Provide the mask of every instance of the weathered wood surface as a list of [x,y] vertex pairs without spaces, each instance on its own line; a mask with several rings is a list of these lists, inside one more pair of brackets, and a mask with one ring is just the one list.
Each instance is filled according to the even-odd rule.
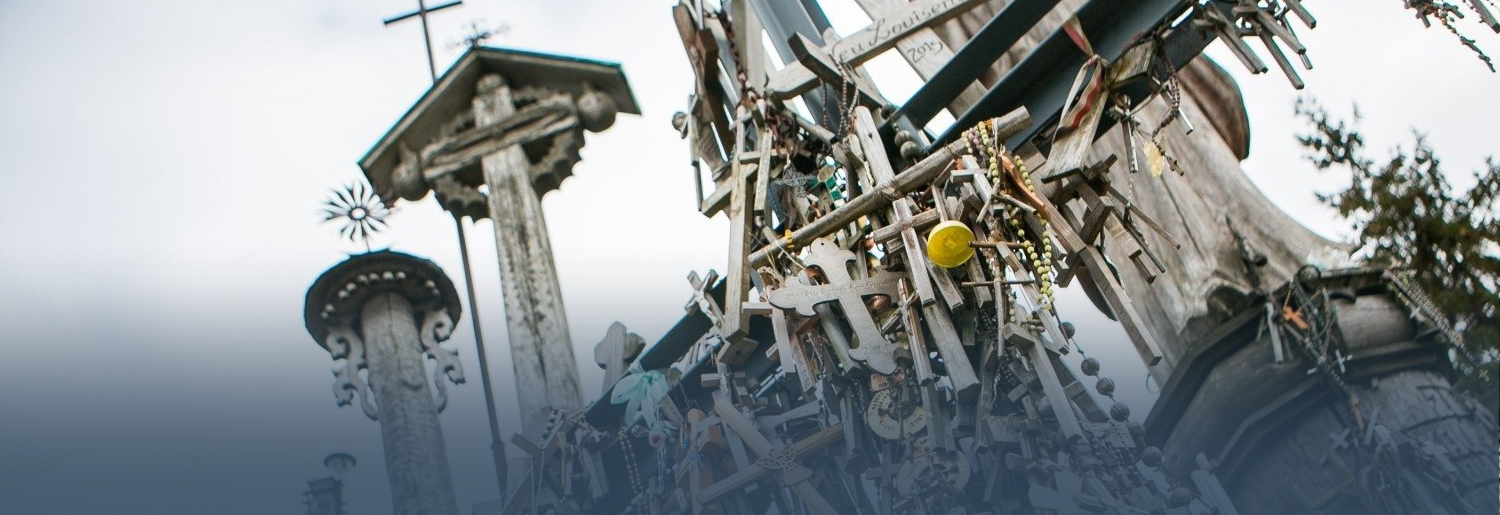
[[755,425],[741,414],[736,407],[722,396],[714,402],[714,411],[732,431],[731,436],[737,436],[755,455],[758,460],[749,463],[739,472],[703,490],[699,495],[699,500],[707,505],[730,493],[738,492],[766,475],[777,473],[780,484],[793,490],[803,503],[807,503],[810,513],[816,515],[834,515],[838,513],[808,480],[811,476],[812,471],[798,461],[798,457],[815,451],[840,439],[844,435],[840,426],[832,426],[804,440],[788,445],[777,446],[760,434]]
[[[1349,427],[1350,415],[1347,404],[1335,400],[1311,409],[1273,437],[1275,445],[1267,445],[1237,474],[1242,479],[1226,482],[1226,488],[1243,513],[1281,513],[1304,512],[1370,463],[1371,455],[1362,460],[1352,448],[1335,449],[1340,459],[1331,461],[1324,457],[1342,439],[1353,445],[1359,439],[1374,443],[1374,427],[1383,427],[1442,447],[1457,476],[1464,479],[1457,495],[1479,513],[1497,512],[1497,443],[1495,430],[1474,423],[1473,404],[1454,392],[1445,377],[1428,371],[1408,371],[1384,377],[1370,387],[1357,389],[1368,434],[1351,433],[1341,439],[1339,435]],[[1348,495],[1338,495],[1324,513],[1383,513],[1397,503],[1396,498],[1352,492]],[[1422,503],[1424,513],[1462,513],[1440,509],[1439,503]],[[1414,468],[1422,467],[1420,463],[1407,463]],[[1445,492],[1433,492],[1440,496],[1452,495]]]
[[[809,244],[814,240],[832,233],[856,219],[888,206],[898,195],[905,194],[927,186],[937,176],[950,170],[954,159],[961,153],[963,142],[957,142],[938,149],[917,163],[897,174],[887,187],[855,198],[820,218],[794,231],[789,237],[772,243],[751,254],[747,260],[755,266],[765,265],[773,254],[785,251],[788,245],[800,247]],[[998,132],[1002,138],[1012,135],[1031,123],[1028,113],[1022,108],[1004,116],[997,122]]]
[[[521,147],[511,146],[484,157],[482,163],[496,238],[508,333],[521,412],[523,434],[533,437],[541,436],[550,409],[577,409],[583,406],[577,367],[547,229],[539,197],[532,184],[532,166]],[[498,74],[481,78],[474,104],[475,123],[482,126],[499,123],[515,112],[510,89]]]
[[811,254],[803,260],[810,267],[817,267],[828,282],[820,285],[787,285],[770,293],[768,301],[778,308],[796,310],[800,315],[809,317],[817,313],[815,306],[827,303],[836,303],[841,307],[844,319],[850,324],[858,345],[850,352],[853,358],[865,363],[875,371],[882,374],[893,374],[897,367],[894,352],[897,346],[885,338],[865,305],[865,297],[883,295],[889,298],[898,298],[897,285],[900,275],[892,273],[880,273],[868,278],[852,278],[847,270],[848,263],[856,259],[854,253],[840,249],[829,240],[819,240],[813,243]]
[[[953,56],[953,51],[937,34],[933,29],[924,27],[915,31],[909,36],[898,41],[896,46],[902,57],[923,80],[928,79],[944,66]],[[909,4],[906,0],[855,0],[864,12],[873,19],[886,17]],[[948,105],[951,112],[963,112],[979,100],[985,92],[978,84],[970,84]]]
[[[1336,247],[1293,223],[1269,203],[1238,171],[1234,139],[1203,119],[1189,91],[1182,119],[1149,144],[1135,131],[1151,131],[1169,112],[1160,105],[1148,106],[1098,141],[1086,130],[1070,145],[1025,144],[1015,149],[991,149],[978,159],[1004,166],[966,166],[959,184],[946,174],[969,148],[963,142],[889,158],[885,149],[911,145],[912,134],[897,131],[892,142],[877,131],[868,104],[880,104],[877,91],[846,66],[893,45],[904,50],[933,39],[923,15],[898,24],[887,40],[870,39],[888,20],[842,41],[802,34],[789,44],[798,62],[770,78],[764,101],[714,107],[737,109],[729,166],[702,210],[732,214],[731,293],[725,304],[726,348],[745,359],[719,360],[717,373],[689,381],[720,389],[714,408],[727,427],[724,449],[694,471],[720,467],[724,474],[695,478],[695,509],[705,506],[704,491],[729,512],[871,511],[880,500],[837,474],[858,475],[888,487],[895,468],[899,494],[913,493],[912,472],[932,450],[958,452],[986,476],[982,505],[965,498],[952,466],[924,479],[926,487],[953,484],[950,492],[929,489],[895,510],[950,512],[956,502],[973,512],[1005,502],[1064,512],[1166,513],[1237,512],[1231,504],[1250,495],[1218,482],[1319,474],[1314,465],[1294,462],[1295,471],[1254,469],[1268,450],[1294,452],[1277,432],[1309,419],[1308,410],[1347,399],[1326,351],[1310,379],[1305,354],[1269,361],[1270,348],[1241,333],[1206,354],[1201,339],[1218,322],[1237,313],[1261,316],[1265,304],[1245,302],[1265,284],[1245,273],[1240,241],[1273,257],[1264,282],[1283,282],[1316,251]],[[1106,414],[1062,361],[1073,332],[1051,312],[1050,279],[1054,264],[1081,281],[1099,306],[1117,316],[1165,392],[1152,429],[1131,422],[1129,405],[1115,401]],[[839,134],[833,148],[806,148],[820,134],[784,130],[777,101],[817,82],[840,83],[846,75],[865,108],[854,110],[853,135]],[[981,239],[983,265],[944,271],[925,266],[916,231],[946,218],[961,220]],[[1364,375],[1375,378],[1435,372],[1439,347],[1386,342],[1397,350],[1371,349]],[[774,444],[815,433],[826,438],[843,435],[846,445],[836,468],[797,463],[788,446]],[[771,227],[772,184],[787,186],[787,172],[822,181],[812,193],[797,181],[793,224]],[[758,22],[738,3],[718,18],[714,41],[754,45]],[[1058,24],[1084,0],[1066,2],[996,64],[1002,70],[1047,34],[1049,52],[1057,51]],[[1041,163],[1091,170],[1086,181],[1061,181],[1037,191],[1016,160],[1041,178]],[[1157,177],[1139,173],[1140,152],[1160,145],[1183,170]],[[851,414],[861,399],[871,399],[873,432],[892,448],[875,448]],[[749,71],[752,90],[759,82],[760,48],[718,63]],[[1384,334],[1398,313],[1349,325],[1355,339]],[[1149,468],[1161,461],[1170,484],[1123,489],[1118,484],[1144,484],[1138,462]],[[944,3],[864,0],[861,6],[897,13]],[[751,272],[769,304],[801,314],[792,318],[747,300]],[[1458,471],[1446,451],[1421,451],[1425,464]],[[1255,228],[1238,239],[1223,228],[1226,213]],[[982,453],[972,454],[951,430],[973,428]],[[888,274],[908,285],[892,296],[874,282]],[[770,15],[822,26],[793,6]],[[1028,489],[996,486],[1008,470],[1026,479]],[[1100,376],[1093,388],[1113,400],[1115,382]],[[945,382],[959,391],[955,403],[938,393]],[[1108,77],[1141,68],[1128,59]],[[749,324],[747,316],[775,316],[769,323]],[[676,368],[690,371],[702,365],[694,358]],[[890,254],[899,238],[906,259]],[[957,293],[951,272],[971,293]],[[783,489],[761,478],[775,472]],[[1101,105],[1087,128],[1107,115]],[[848,495],[823,498],[843,485]],[[758,334],[737,343],[740,330]],[[985,376],[963,386],[965,374]],[[1021,122],[1012,116],[998,133]],[[1448,445],[1423,441],[1421,450]],[[1188,135],[1184,127],[1213,127]],[[1097,360],[1083,372],[1097,376]],[[1350,361],[1338,354],[1339,371]]]
[[458,515],[452,486],[446,448],[423,357],[416,315],[410,301],[396,293],[382,293],[368,300],[362,310],[361,331],[367,350],[370,387],[375,392],[394,515]]
[[614,322],[607,330],[604,338],[596,346],[594,352],[595,363],[605,371],[603,383],[603,393],[608,394],[613,388],[614,383],[624,376],[628,368],[644,348],[644,342],[637,334],[629,333],[623,323]]
[[[1244,513],[1302,512],[1337,489],[1360,468],[1371,464],[1372,447],[1354,450],[1377,425],[1422,445],[1422,440],[1444,448],[1444,458],[1454,464],[1462,498],[1482,514],[1496,509],[1497,486],[1493,478],[1500,473],[1494,427],[1472,402],[1455,393],[1441,372],[1442,348],[1412,341],[1417,332],[1403,307],[1387,294],[1361,295],[1354,302],[1336,301],[1339,323],[1353,359],[1348,362],[1344,380],[1358,399],[1357,408],[1318,374],[1309,375],[1310,363],[1301,349],[1291,353],[1294,359],[1277,364],[1268,333],[1258,335],[1258,317],[1246,316],[1221,342],[1203,341],[1184,361],[1180,376],[1169,382],[1147,422],[1147,438],[1163,445],[1165,468],[1182,473],[1195,468],[1194,455],[1205,452],[1218,463],[1217,471],[1228,493]],[[1350,490],[1350,495],[1334,495],[1326,513],[1378,513],[1379,502]],[[1408,470],[1421,470],[1427,459],[1403,461]],[[1439,504],[1428,504],[1421,509],[1442,514]],[[1417,490],[1432,496],[1433,486],[1419,484]],[[1330,461],[1329,451],[1341,457]]]
[[[857,66],[896,46],[898,41],[919,30],[945,21],[961,14],[963,10],[978,4],[984,0],[919,0],[914,3],[902,6],[873,21],[871,25],[821,50],[837,62],[849,66]],[[772,98],[783,99],[806,93],[816,87],[817,81],[816,75],[800,63],[790,65],[773,75],[767,85],[767,95]]]

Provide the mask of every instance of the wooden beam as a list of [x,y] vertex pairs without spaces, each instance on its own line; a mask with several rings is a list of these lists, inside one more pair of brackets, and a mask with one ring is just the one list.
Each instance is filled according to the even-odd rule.
[[[822,49],[835,61],[851,67],[857,66],[896,46],[897,42],[916,31],[952,19],[985,0],[920,0],[876,20],[870,26]],[[818,84],[818,77],[801,62],[789,65],[772,76],[766,87],[766,97],[778,100],[785,100],[810,91]]]
[[[784,251],[789,243],[794,246],[804,246],[816,239],[832,233],[863,216],[885,207],[901,195],[926,187],[934,179],[951,168],[953,160],[965,151],[965,144],[960,141],[939,147],[930,155],[899,174],[886,186],[877,191],[857,197],[794,232],[789,238],[780,239],[750,255],[749,261],[755,266],[762,266],[769,263],[772,255]],[[997,131],[1002,139],[1019,132],[1030,124],[1030,118],[1025,108],[1018,108],[997,121]]]

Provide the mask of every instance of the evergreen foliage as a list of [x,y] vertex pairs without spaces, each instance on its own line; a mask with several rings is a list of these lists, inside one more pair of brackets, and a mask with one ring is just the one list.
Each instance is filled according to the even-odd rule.
[[1497,356],[1500,334],[1496,308],[1500,303],[1500,224],[1497,218],[1497,198],[1500,194],[1500,162],[1490,157],[1484,169],[1474,173],[1475,185],[1462,192],[1456,191],[1436,154],[1421,133],[1415,132],[1411,148],[1396,147],[1382,162],[1370,158],[1358,126],[1360,116],[1356,107],[1352,123],[1331,117],[1315,100],[1301,99],[1295,111],[1312,126],[1313,132],[1297,137],[1309,154],[1305,157],[1321,170],[1336,168],[1351,172],[1351,182],[1342,190],[1317,196],[1352,224],[1361,253],[1374,264],[1410,272],[1415,284],[1422,288],[1460,333],[1463,347],[1456,364],[1460,373],[1457,387],[1490,409],[1492,417],[1500,408]]

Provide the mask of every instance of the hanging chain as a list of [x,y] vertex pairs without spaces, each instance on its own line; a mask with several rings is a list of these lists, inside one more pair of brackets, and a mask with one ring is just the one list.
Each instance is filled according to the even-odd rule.
[[634,451],[625,429],[623,427],[618,430],[618,439],[625,459],[633,493],[632,504],[636,507],[637,513],[648,513],[644,508],[648,508],[646,500],[641,498],[645,490]]
[[1452,326],[1436,307],[1435,303],[1428,297],[1422,289],[1410,283],[1409,278],[1389,270],[1384,270],[1381,277],[1395,287],[1397,293],[1396,297],[1410,310],[1431,320],[1449,341],[1452,346],[1463,352],[1468,352],[1463,345],[1463,338]]
[[1181,111],[1182,101],[1182,93],[1180,83],[1177,77],[1178,71],[1167,54],[1163,38],[1159,32],[1155,37],[1155,44],[1158,61],[1165,70],[1167,78],[1161,85],[1160,91],[1163,97],[1169,104],[1171,109],[1168,116],[1159,123],[1150,136],[1153,142],[1158,141],[1158,137],[1162,130],[1184,116]]

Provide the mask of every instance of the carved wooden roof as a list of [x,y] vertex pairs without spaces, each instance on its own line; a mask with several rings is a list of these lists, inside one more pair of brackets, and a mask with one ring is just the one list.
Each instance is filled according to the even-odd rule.
[[391,189],[391,176],[399,161],[401,148],[419,149],[436,137],[443,126],[456,116],[471,109],[471,101],[479,78],[490,73],[498,73],[514,88],[537,86],[568,93],[576,98],[584,93],[585,84],[598,91],[608,94],[622,113],[640,114],[640,110],[621,67],[618,63],[526,51],[481,46],[470,49],[440,78],[358,162],[373,186],[384,195]]

